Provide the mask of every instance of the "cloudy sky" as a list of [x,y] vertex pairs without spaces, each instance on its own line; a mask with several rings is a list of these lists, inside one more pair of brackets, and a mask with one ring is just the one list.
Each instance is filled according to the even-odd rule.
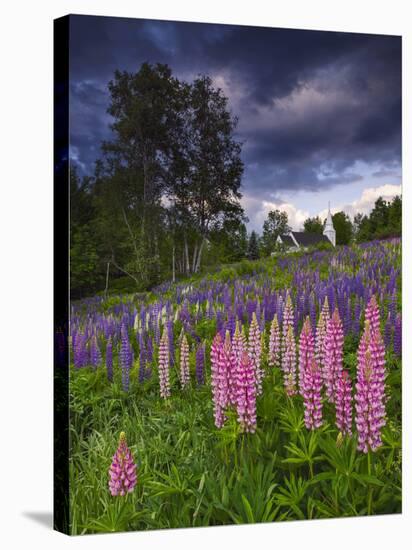
[[177,77],[190,81],[199,74],[209,74],[229,99],[231,110],[239,119],[237,134],[243,145],[242,156],[245,166],[242,188],[242,203],[250,220],[249,228],[260,230],[268,211],[275,208],[286,210],[293,229],[299,229],[307,215],[324,215],[329,200],[333,211],[343,209],[352,215],[359,211],[367,213],[379,195],[389,198],[400,192],[401,180],[401,41],[399,37],[361,34],[312,31],[100,17],[72,16],[70,29],[71,117],[71,156],[82,174],[92,174],[95,160],[100,156],[100,141],[110,138],[110,118],[106,111],[109,100],[107,84],[116,69],[137,71],[143,61],[168,63]]

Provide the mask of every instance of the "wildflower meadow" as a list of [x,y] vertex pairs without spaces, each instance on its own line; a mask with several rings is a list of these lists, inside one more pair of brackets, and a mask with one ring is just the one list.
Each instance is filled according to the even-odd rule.
[[71,303],[69,341],[70,361],[70,532],[76,534],[373,515],[401,512],[401,366],[402,342],[401,291],[401,239],[387,239],[329,249],[283,254],[256,261],[243,261],[210,274],[158,286],[145,293],[92,297]]

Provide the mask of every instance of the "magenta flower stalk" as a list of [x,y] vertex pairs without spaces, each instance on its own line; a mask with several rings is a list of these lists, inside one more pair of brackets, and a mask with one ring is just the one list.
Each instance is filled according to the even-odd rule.
[[304,401],[304,419],[306,428],[312,430],[319,428],[322,424],[322,410],[323,406],[321,397],[322,381],[321,371],[313,356],[309,365],[308,365],[303,374],[302,387],[302,394]]
[[369,320],[365,324],[365,329],[358,350],[357,378],[355,398],[355,408],[356,414],[355,419],[358,435],[358,449],[366,453],[370,450],[375,451],[382,445],[381,428],[386,424],[385,401],[385,352],[380,331],[372,331]]
[[167,328],[164,328],[160,342],[159,347],[159,355],[158,364],[159,376],[160,394],[163,399],[168,399],[171,395],[170,384],[169,361],[169,348],[168,333]]
[[223,355],[223,344],[221,334],[217,333],[211,345],[211,381],[214,410],[214,418],[216,427],[219,428],[223,427],[225,419],[224,411],[227,406],[228,400],[228,389],[226,367]]
[[137,482],[137,468],[132,453],[127,445],[125,433],[121,432],[119,439],[119,443],[117,451],[113,456],[112,462],[109,471],[109,489],[112,496],[124,496],[128,493],[132,492]]
[[261,334],[260,328],[257,319],[256,314],[257,313],[253,312],[252,321],[250,325],[249,332],[248,349],[249,355],[254,366],[256,377],[256,381],[257,395],[261,395],[262,391],[263,370],[261,366],[262,347]]
[[326,388],[326,396],[332,404],[335,400],[336,386],[342,370],[343,360],[343,348],[344,338],[342,322],[341,322],[337,307],[327,324],[325,341],[324,345],[325,349],[323,377]]
[[352,435],[352,388],[350,376],[346,370],[342,370],[341,374],[337,381],[335,398],[336,418],[336,425],[342,434],[343,435]]
[[282,368],[284,380],[285,389],[288,396],[292,396],[296,394],[296,344],[293,329],[290,325],[286,336],[285,343],[285,350],[282,356]]
[[184,334],[181,340],[180,349],[180,382],[183,389],[188,386],[190,380],[189,361],[189,346],[187,340],[186,334]]
[[269,343],[268,356],[268,362],[269,366],[274,367],[280,367],[280,330],[277,315],[275,314],[270,327]]
[[254,365],[251,359],[247,353],[243,352],[239,362],[237,363],[236,376],[236,398],[238,421],[243,432],[255,433],[257,422],[256,415],[256,381]]
[[226,330],[222,353],[227,383],[227,399],[228,405],[236,405],[236,357],[234,352],[232,346],[231,338],[229,330]]
[[322,371],[324,370],[325,360],[325,350],[326,330],[327,324],[330,318],[328,300],[326,296],[319,318],[318,323],[316,328],[315,345],[315,356],[318,363]]
[[369,321],[371,332],[380,331],[380,313],[378,304],[375,295],[372,295],[369,301],[365,311],[365,321]]
[[312,329],[309,317],[306,317],[302,329],[300,336],[299,343],[299,391],[303,396],[303,383],[306,369],[310,368],[315,357],[315,349]]

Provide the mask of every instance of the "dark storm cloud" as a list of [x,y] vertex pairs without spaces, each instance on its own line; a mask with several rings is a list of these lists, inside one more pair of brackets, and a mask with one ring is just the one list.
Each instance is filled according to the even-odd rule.
[[190,80],[198,74],[210,74],[229,98],[232,112],[239,117],[238,136],[244,144],[242,153],[245,164],[244,190],[264,198],[285,190],[314,190],[359,181],[364,176],[355,168],[362,162],[374,167],[374,173],[399,172],[401,149],[401,45],[399,37],[187,23],[79,16],[73,16],[71,22],[71,100],[72,156],[84,174],[92,172],[101,139],[110,139],[107,84],[116,69],[136,71],[143,61],[168,63],[178,77]]

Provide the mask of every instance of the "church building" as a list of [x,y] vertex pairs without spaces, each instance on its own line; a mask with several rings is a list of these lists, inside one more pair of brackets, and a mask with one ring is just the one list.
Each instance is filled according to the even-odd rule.
[[332,243],[333,246],[336,246],[336,232],[334,228],[329,205],[327,218],[323,232],[323,234],[320,234],[305,232],[292,231],[287,234],[279,235],[276,242],[285,246],[289,251],[304,250],[311,246],[315,246],[318,244],[323,242],[328,243]]

